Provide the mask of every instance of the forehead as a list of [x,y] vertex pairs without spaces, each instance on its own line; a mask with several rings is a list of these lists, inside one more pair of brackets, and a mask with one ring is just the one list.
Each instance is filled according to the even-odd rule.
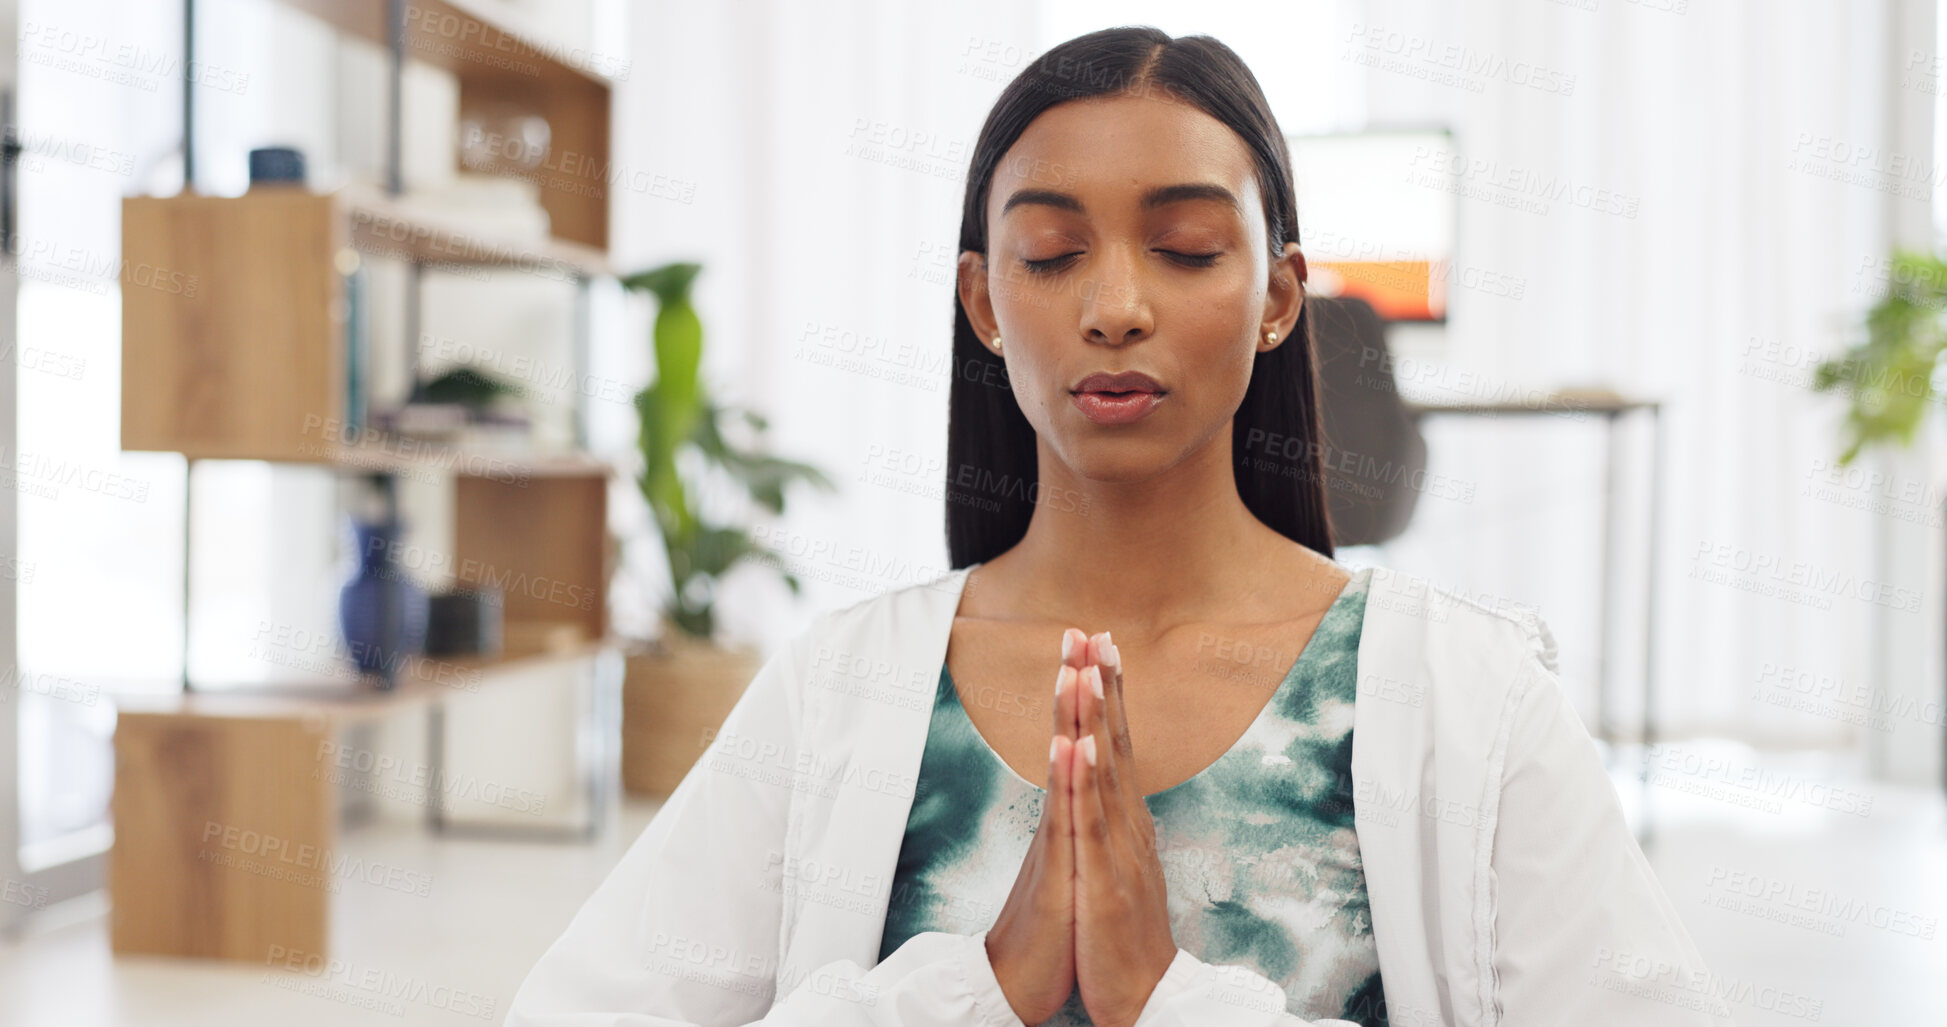
[[1045,110],[1034,119],[1005,154],[995,171],[986,209],[991,225],[1010,195],[1021,189],[1048,189],[1076,196],[1091,215],[1134,207],[1142,193],[1155,187],[1190,183],[1222,185],[1236,195],[1247,215],[1261,209],[1255,167],[1245,143],[1227,125],[1192,105],[1152,96],[1111,96],[1065,102]]

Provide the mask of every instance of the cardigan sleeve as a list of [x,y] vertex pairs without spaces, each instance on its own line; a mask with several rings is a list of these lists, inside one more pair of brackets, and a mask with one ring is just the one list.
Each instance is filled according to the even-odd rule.
[[877,1025],[1019,1027],[986,958],[983,935],[919,934],[870,970],[846,959],[782,982],[782,872],[801,717],[798,669],[813,627],[765,661],[702,757],[522,982],[508,1010],[507,1027],[696,1027],[700,1025]]
[[1730,1024],[1729,1010],[1674,906],[1627,826],[1618,797],[1592,739],[1565,697],[1546,647],[1539,646],[1522,660],[1491,758],[1490,774],[1483,819],[1492,823],[1476,866],[1477,929],[1488,936],[1481,939],[1484,1024],[1520,1027],[1629,1025],[1653,1023],[1691,1027]]
[[1204,1027],[1211,1024],[1226,1027],[1360,1027],[1354,1022],[1337,1019],[1304,1020],[1287,1011],[1287,995],[1278,984],[1244,966],[1205,963],[1181,948],[1157,985],[1135,1023],[1135,1027]]

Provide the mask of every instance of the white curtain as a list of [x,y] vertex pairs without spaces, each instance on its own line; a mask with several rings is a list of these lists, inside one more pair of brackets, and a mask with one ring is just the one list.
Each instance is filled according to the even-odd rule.
[[[1939,748],[1939,475],[1929,470],[1938,447],[1864,463],[1860,476],[1828,474],[1838,453],[1840,401],[1807,388],[1813,366],[1852,337],[1892,242],[1927,245],[1932,190],[1931,92],[1901,69],[1934,59],[1932,4],[1602,2],[1598,3],[1367,3],[1340,37],[1347,51],[1389,57],[1402,34],[1425,55],[1367,69],[1367,117],[1374,123],[1438,120],[1452,125],[1465,159],[1458,260],[1526,280],[1519,301],[1458,290],[1445,336],[1406,341],[1446,377],[1553,387],[1598,383],[1664,400],[1666,443],[1660,468],[1636,463],[1622,480],[1637,510],[1648,473],[1663,476],[1655,707],[1664,739],[1716,733],[1763,746],[1857,746],[1888,774],[1927,781]],[[1481,484],[1475,510],[1433,508],[1398,553],[1490,592],[1534,601],[1559,627],[1572,686],[1592,681],[1601,444],[1593,425],[1441,425],[1434,458]],[[1633,643],[1617,651],[1614,713],[1625,726],[1637,722],[1643,662]],[[1650,554],[1635,518],[1620,562],[1625,611],[1634,612]],[[1573,190],[1540,212],[1509,197],[1531,182],[1561,182]],[[1459,84],[1430,84],[1399,68],[1459,68]],[[1641,637],[1634,617],[1617,621],[1625,641]],[[1810,709],[1771,700],[1808,697]]]
[[[986,107],[1031,55],[1083,31],[1128,21],[1217,36],[1243,54],[1289,133],[1436,124],[1452,129],[1462,168],[1438,184],[1459,193],[1456,265],[1522,284],[1519,294],[1455,287],[1447,325],[1394,330],[1404,391],[1457,397],[1598,384],[1664,401],[1664,460],[1652,469],[1643,431],[1624,433],[1610,712],[1626,732],[1640,715],[1648,482],[1662,476],[1656,707],[1661,738],[1719,734],[1761,745],[1853,748],[1896,776],[1928,781],[1939,746],[1939,508],[1933,468],[1933,434],[1913,453],[1866,462],[1889,486],[1822,477],[1838,452],[1840,402],[1804,386],[1819,356],[1838,350],[1875,294],[1875,270],[1895,239],[1928,243],[1932,94],[1907,69],[1934,57],[1932,3],[1910,0],[1860,5],[1652,0],[1314,2],[1295,4],[1022,2],[944,10],[885,2],[816,6],[758,1],[709,10],[662,3],[634,23],[638,74],[623,111],[643,161],[698,184],[693,203],[625,196],[617,251],[625,266],[693,255],[709,265],[698,290],[718,381],[774,416],[777,449],[831,469],[845,491],[801,500],[768,537],[810,587],[796,606],[755,572],[733,581],[735,630],[773,640],[819,610],[928,577],[945,565],[940,497],[953,252],[964,168]],[[1429,422],[1434,470],[1472,485],[1470,503],[1423,495],[1413,527],[1379,557],[1485,599],[1535,604],[1557,629],[1567,685],[1593,725],[1601,590],[1604,438],[1599,421]],[[1851,701],[1810,711],[1775,705],[1780,682],[1826,680]],[[1881,727],[1847,724],[1848,712],[1877,708]],[[1799,596],[1764,594],[1798,580]]]

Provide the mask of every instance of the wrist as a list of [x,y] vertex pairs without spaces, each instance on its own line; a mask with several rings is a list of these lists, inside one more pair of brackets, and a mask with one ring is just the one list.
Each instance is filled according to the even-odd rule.
[[1136,1027],[1150,1019],[1152,1014],[1193,985],[1202,964],[1187,952],[1173,946],[1167,957],[1162,959],[1160,966],[1153,967],[1154,974],[1133,1015],[1122,1023],[1122,1027]]

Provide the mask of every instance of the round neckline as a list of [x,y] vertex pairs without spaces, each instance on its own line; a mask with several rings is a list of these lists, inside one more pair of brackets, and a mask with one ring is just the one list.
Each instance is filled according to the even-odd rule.
[[[1216,758],[1180,782],[1160,791],[1143,795],[1145,802],[1168,795],[1195,782],[1236,753],[1243,742],[1252,735],[1279,697],[1306,665],[1307,659],[1314,650],[1320,631],[1362,576],[1370,576],[1372,567],[1350,569],[1348,579],[1320,619],[1298,656],[1248,725]],[[1026,779],[998,754],[967,713],[946,664],[942,659],[941,677],[953,693],[955,704],[985,756],[1000,767],[1013,781],[1037,795],[1046,795],[1047,789]],[[979,566],[978,562],[968,566],[967,573]]]

